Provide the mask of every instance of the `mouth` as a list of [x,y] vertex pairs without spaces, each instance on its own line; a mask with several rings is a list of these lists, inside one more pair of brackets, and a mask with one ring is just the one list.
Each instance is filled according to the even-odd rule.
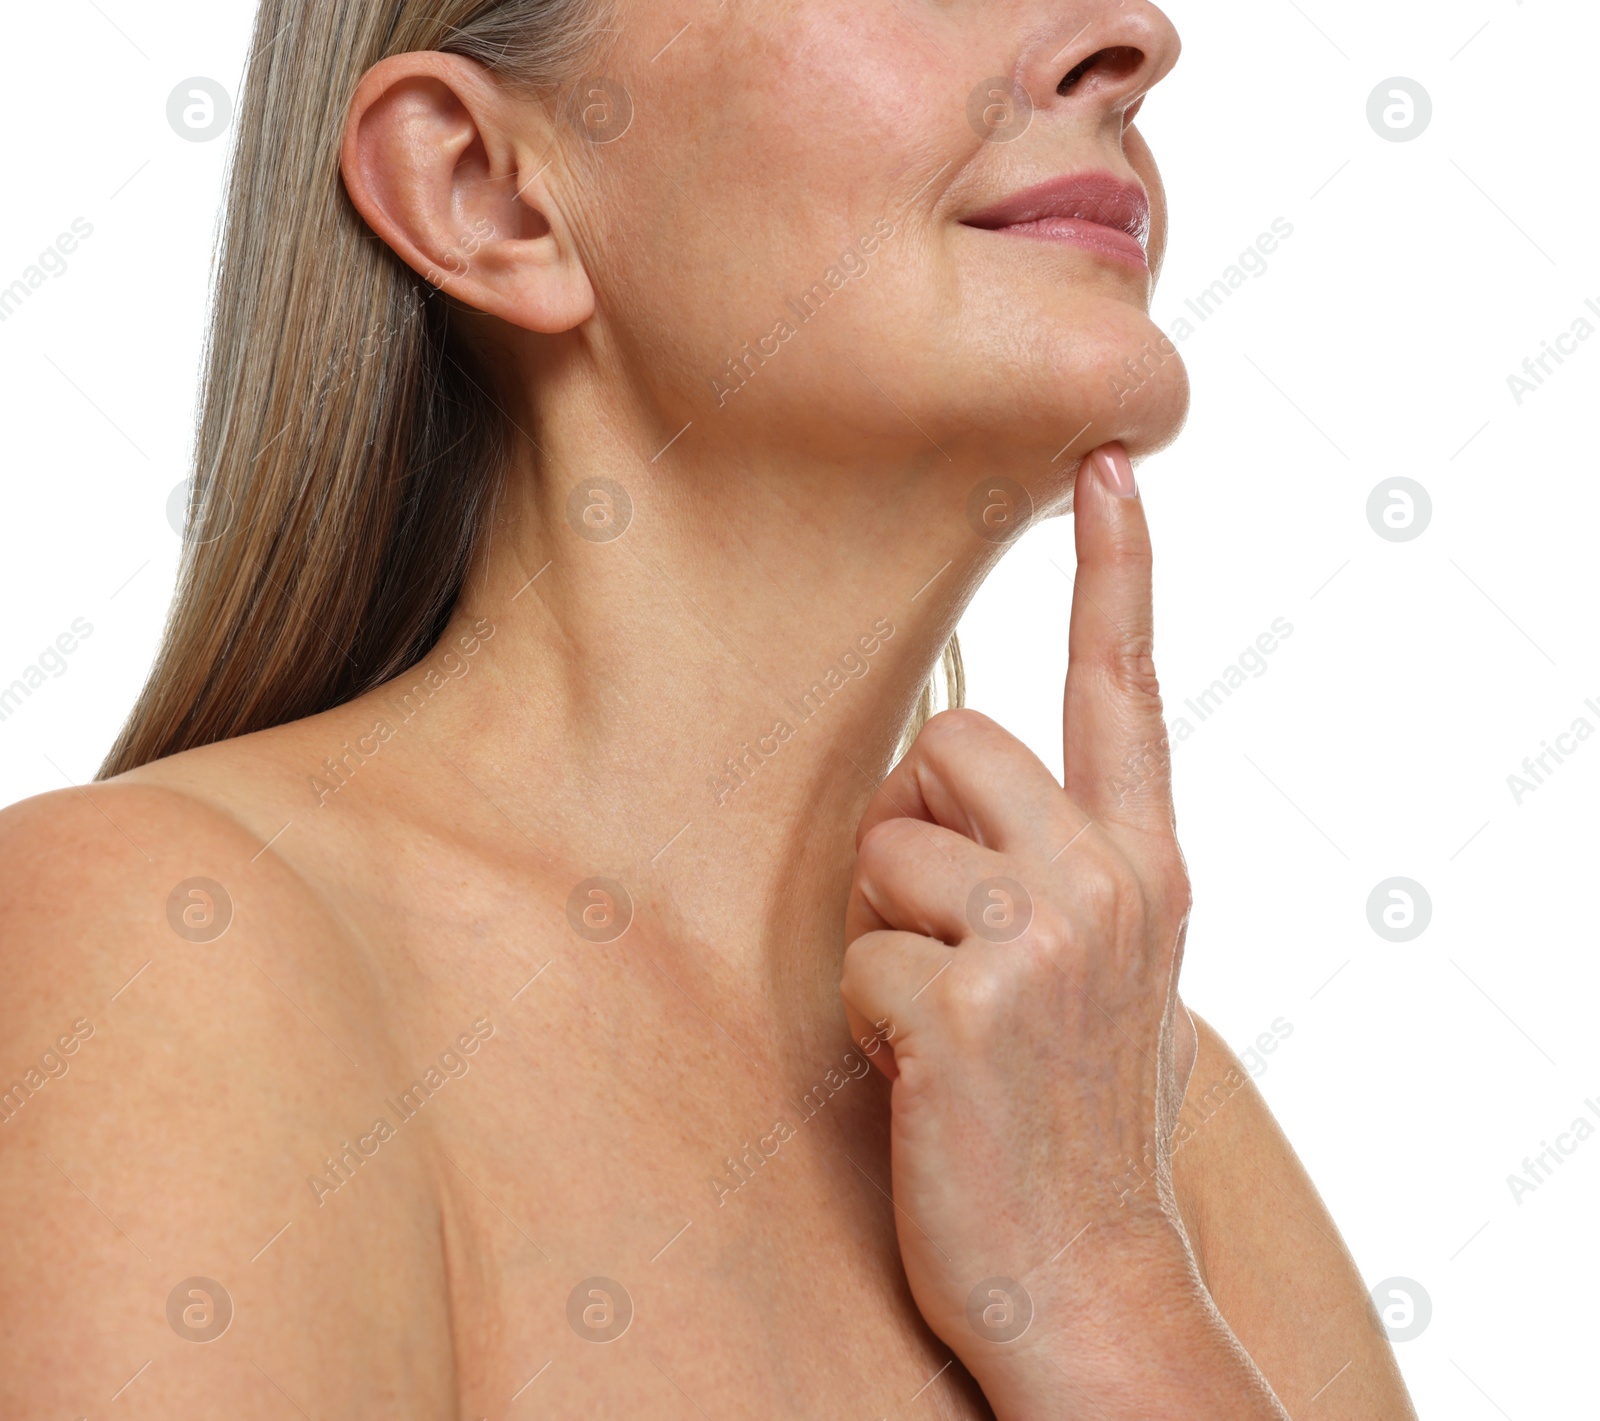
[[1067,175],[1029,188],[978,214],[963,219],[964,225],[987,231],[1075,245],[1148,270],[1148,244],[1150,232],[1150,204],[1141,187],[1104,171]]

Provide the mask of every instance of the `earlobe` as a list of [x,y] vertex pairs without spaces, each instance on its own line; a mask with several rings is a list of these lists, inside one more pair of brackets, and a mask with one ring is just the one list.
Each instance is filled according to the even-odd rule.
[[547,177],[551,163],[532,161],[536,145],[555,142],[543,114],[532,101],[509,97],[480,65],[462,57],[437,53],[411,53],[390,57],[367,71],[351,102],[341,153],[341,173],[353,204],[375,234],[427,282],[469,306],[524,329],[551,335],[574,328],[593,315],[595,295]]

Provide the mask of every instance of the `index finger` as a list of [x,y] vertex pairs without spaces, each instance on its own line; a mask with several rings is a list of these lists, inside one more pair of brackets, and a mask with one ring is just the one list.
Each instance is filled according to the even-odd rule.
[[1074,512],[1078,564],[1069,629],[1069,661],[1063,707],[1065,786],[1071,797],[1099,822],[1171,838],[1173,834],[1169,744],[1153,657],[1152,556],[1148,526],[1128,455],[1120,444],[1109,444],[1089,455],[1078,475]]

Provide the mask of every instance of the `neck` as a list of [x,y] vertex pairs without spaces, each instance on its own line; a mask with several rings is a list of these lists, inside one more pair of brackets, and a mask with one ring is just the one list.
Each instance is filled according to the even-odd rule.
[[510,472],[491,532],[452,623],[451,638],[487,622],[494,632],[445,709],[462,770],[493,799],[508,843],[531,837],[560,884],[599,875],[622,882],[656,941],[688,946],[720,974],[758,978],[812,971],[833,995],[856,828],[862,810],[893,761],[902,732],[969,598],[1004,548],[975,534],[967,498],[984,471],[953,448],[904,449],[866,467],[798,458],[751,461],[686,438],[656,462],[593,431],[617,426],[591,417],[581,431],[544,420],[539,444]]

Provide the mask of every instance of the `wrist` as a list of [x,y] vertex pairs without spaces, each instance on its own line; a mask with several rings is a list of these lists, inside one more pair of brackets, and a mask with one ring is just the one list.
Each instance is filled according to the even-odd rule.
[[981,1335],[960,1353],[1000,1421],[1145,1421],[1155,1414],[1172,1421],[1288,1421],[1285,1411],[1208,1296],[1186,1251],[1180,1247],[1100,1258],[1073,1281],[1077,1297],[1070,1300],[1035,1281],[1027,1302],[1035,1311],[1027,1331],[1010,1343],[997,1343]]

